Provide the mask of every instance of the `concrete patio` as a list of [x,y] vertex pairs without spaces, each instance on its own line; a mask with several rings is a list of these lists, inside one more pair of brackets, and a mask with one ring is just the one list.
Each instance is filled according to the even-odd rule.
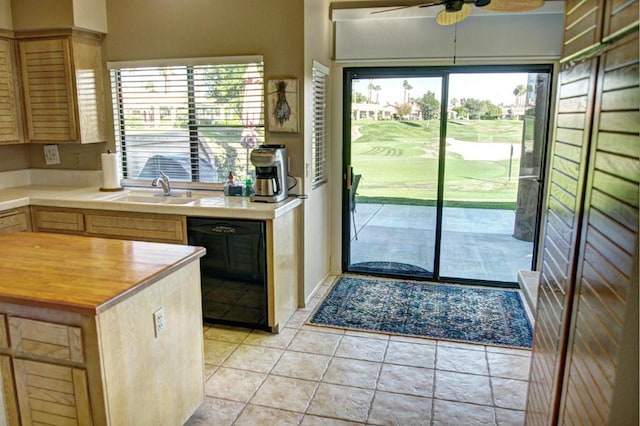
[[[519,240],[512,236],[515,212],[510,210],[463,208],[444,207],[443,218],[440,276],[444,278],[460,278],[486,281],[517,282],[519,270],[531,270],[533,243]],[[351,265],[363,262],[397,262],[417,266],[433,272],[436,207],[358,203],[354,217],[357,231],[357,240],[354,234],[353,223],[351,223]]]

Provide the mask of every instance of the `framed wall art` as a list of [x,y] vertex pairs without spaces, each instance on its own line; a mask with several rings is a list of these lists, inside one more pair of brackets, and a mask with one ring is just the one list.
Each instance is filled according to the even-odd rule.
[[273,132],[288,132],[293,133],[298,132],[298,83],[297,79],[272,79],[268,81],[267,90],[268,112],[268,131]]

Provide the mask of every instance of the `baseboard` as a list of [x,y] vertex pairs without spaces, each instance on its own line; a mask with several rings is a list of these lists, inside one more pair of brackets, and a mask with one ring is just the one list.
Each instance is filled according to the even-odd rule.
[[537,271],[530,271],[522,270],[518,272],[518,282],[526,303],[534,319],[535,316],[539,284],[540,273]]

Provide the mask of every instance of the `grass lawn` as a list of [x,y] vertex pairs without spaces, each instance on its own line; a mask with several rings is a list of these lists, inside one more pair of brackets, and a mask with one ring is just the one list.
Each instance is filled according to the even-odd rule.
[[[436,199],[438,167],[439,131],[440,120],[410,122],[404,121],[368,121],[353,121],[352,164],[355,173],[362,174],[362,179],[358,190],[359,202],[395,201],[396,204],[430,204]],[[445,201],[448,205],[470,203],[475,205],[498,206],[515,205],[518,179],[519,159],[511,159],[512,176],[509,180],[510,158],[498,157],[492,160],[465,160],[466,152],[456,152],[447,152],[445,171]],[[481,143],[479,152],[490,151],[494,144],[510,143],[519,145],[522,138],[522,122],[507,120],[476,121],[460,120],[450,120],[447,138],[468,142]]]

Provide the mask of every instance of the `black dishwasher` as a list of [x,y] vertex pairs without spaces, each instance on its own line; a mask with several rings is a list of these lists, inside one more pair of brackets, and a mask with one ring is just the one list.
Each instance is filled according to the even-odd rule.
[[191,217],[187,219],[188,241],[190,245],[206,247],[206,255],[200,259],[204,322],[234,325],[270,330],[268,326],[265,226],[263,221],[217,219]]

